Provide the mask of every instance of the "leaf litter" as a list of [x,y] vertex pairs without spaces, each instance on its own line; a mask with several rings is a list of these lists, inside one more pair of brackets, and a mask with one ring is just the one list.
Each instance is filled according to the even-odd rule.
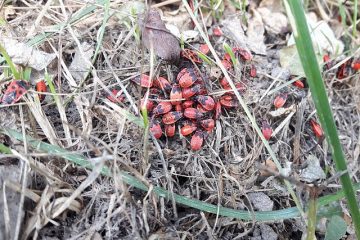
[[[40,70],[46,68],[55,75],[53,82],[61,99],[68,122],[64,123],[50,96],[41,104],[28,103],[32,110],[24,114],[25,125],[13,115],[19,115],[19,106],[6,107],[0,106],[0,119],[12,118],[0,126],[19,130],[23,128],[26,133],[57,144],[72,151],[83,154],[92,162],[101,159],[100,163],[110,166],[114,172],[130,167],[139,171],[146,169],[143,178],[170,191],[201,200],[205,202],[241,210],[275,210],[294,206],[281,180],[272,173],[261,172],[256,164],[273,163],[244,113],[240,108],[230,111],[226,109],[216,124],[216,133],[206,140],[205,147],[198,152],[189,151],[186,138],[172,139],[161,139],[155,147],[150,140],[148,146],[149,166],[142,166],[144,137],[141,118],[133,108],[139,106],[142,97],[140,89],[128,80],[151,69],[149,49],[153,48],[155,54],[164,60],[174,62],[179,61],[181,36],[191,36],[185,40],[195,49],[203,42],[189,20],[179,0],[155,10],[149,10],[142,16],[143,5],[138,3],[133,6],[112,2],[111,7],[117,14],[117,23],[106,27],[101,49],[92,72],[84,79],[97,37],[99,25],[94,15],[86,15],[85,20],[70,25],[76,32],[77,40],[65,28],[53,35],[36,49],[24,48],[24,59],[14,63]],[[241,223],[232,219],[205,213],[201,214],[196,210],[139,191],[125,185],[118,178],[113,181],[104,177],[90,178],[92,183],[85,188],[80,184],[93,174],[75,165],[64,162],[60,157],[37,153],[35,149],[27,149],[33,156],[27,156],[58,175],[55,179],[36,168],[32,168],[31,187],[29,191],[41,193],[43,198],[56,203],[73,200],[69,206],[79,206],[80,212],[61,209],[67,213],[61,218],[54,218],[39,228],[29,224],[31,234],[44,238],[67,239],[80,237],[137,239],[154,237],[174,238],[178,237],[199,239],[212,237],[233,239],[246,232],[251,239],[276,239],[276,233],[291,239],[299,238],[299,232],[285,230],[295,228],[296,221],[290,220],[256,225],[253,229],[250,222]],[[318,142],[307,120],[314,116],[314,108],[307,88],[300,89],[288,83],[291,77],[289,73],[299,75],[299,63],[284,65],[280,52],[287,47],[285,41],[291,34],[281,8],[277,8],[275,16],[279,24],[271,25],[268,14],[274,6],[267,1],[261,1],[260,6],[251,6],[250,11],[237,16],[222,15],[219,24],[211,16],[210,7],[201,10],[202,16],[221,30],[222,34],[218,36],[212,35],[214,27],[210,24],[206,29],[219,56],[225,55],[224,43],[250,51],[255,59],[237,65],[231,77],[245,84],[247,89],[242,95],[255,116],[259,126],[266,119],[276,132],[269,140],[271,147],[286,170],[286,177],[308,182],[324,179],[324,168],[329,176],[333,176],[335,171],[325,143]],[[347,156],[359,155],[353,151],[359,148],[356,138],[359,132],[357,85],[352,74],[345,85],[333,81],[334,70],[326,73],[326,83],[345,152]],[[4,10],[17,13],[8,16],[21,16],[29,21],[9,21],[9,25],[25,31],[31,28],[33,21],[32,14],[28,14],[19,6],[6,5]],[[214,96],[220,95],[215,83],[221,76],[214,65],[199,64],[200,70],[210,77],[206,84]],[[294,159],[293,147],[296,124],[295,118],[300,100],[306,103],[299,129],[300,159]],[[176,65],[168,65],[156,59],[154,76],[163,76],[174,82],[178,69]],[[105,86],[110,90],[119,87],[119,81],[129,94],[122,102],[114,103],[106,100],[108,92],[98,86]],[[38,24],[45,28],[58,23],[55,14],[60,8],[52,8]],[[289,97],[285,106],[276,110],[272,103],[279,91],[287,93]],[[23,152],[24,148],[15,141],[1,136],[6,145]],[[252,64],[256,65],[257,77],[253,78],[242,74]],[[175,25],[180,35],[174,36],[162,20],[162,15],[166,16],[166,23]],[[72,141],[66,141],[64,130],[59,123],[68,125],[71,131]],[[74,12],[87,5],[77,3],[73,6],[64,5],[67,12]],[[137,26],[142,34],[142,43],[145,48],[140,48],[136,39]],[[82,44],[87,61],[80,57],[76,41]],[[52,205],[40,201],[36,204],[38,209]],[[70,86],[70,78],[76,79],[78,87]],[[29,40],[20,36],[13,45]],[[42,220],[52,215],[33,215]],[[33,223],[32,219],[23,219],[24,223]],[[96,13],[103,13],[103,8],[96,8]],[[247,16],[248,22],[243,21],[243,14]],[[183,16],[175,23],[176,15]],[[141,22],[138,27],[136,17]],[[52,44],[56,51],[47,44]],[[303,189],[296,189],[300,194]]]

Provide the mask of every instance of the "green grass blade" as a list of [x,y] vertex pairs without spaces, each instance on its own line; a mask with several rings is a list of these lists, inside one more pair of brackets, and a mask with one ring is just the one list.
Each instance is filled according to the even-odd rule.
[[[254,219],[257,221],[272,221],[293,218],[300,217],[300,211],[295,207],[280,210],[257,212],[252,213],[247,211],[231,209],[232,208],[221,207],[198,200],[172,193],[160,187],[155,186],[152,190],[157,196],[169,199],[174,197],[176,202],[199,210],[223,216],[236,218],[238,219],[250,221]],[[43,152],[63,158],[85,168],[92,169],[93,166],[86,158],[79,154],[71,153],[59,147],[37,140],[29,136],[26,136],[26,140],[29,146],[41,152]],[[339,200],[344,197],[344,192],[341,190],[335,194],[322,197],[317,201],[319,208],[317,214],[320,216],[326,216],[336,214],[341,214],[341,209],[335,210],[331,207],[325,207],[329,204]],[[125,172],[121,171],[120,176],[124,182],[131,186],[144,191],[148,191],[148,187],[143,183],[141,181]],[[2,129],[1,131],[11,137],[20,141],[24,141],[23,135],[16,131],[9,129]],[[102,175],[112,177],[112,171],[106,166],[101,171]],[[360,182],[353,187],[360,190]]]
[[4,58],[6,62],[9,66],[12,73],[15,79],[21,79],[21,75],[20,74],[17,70],[15,66],[7,52],[1,44],[0,45],[0,52],[1,54]]
[[[320,122],[324,130],[326,138],[330,146],[331,151],[337,171],[342,172],[347,170],[347,166],[337,132],[336,127],[326,93],[321,74],[312,43],[303,8],[299,0],[293,0],[289,1],[284,1],[288,16],[293,29],[296,44],[312,95],[313,100],[315,105]],[[339,177],[344,190],[348,205],[354,224],[358,239],[360,239],[360,214],[351,180],[348,172]]]

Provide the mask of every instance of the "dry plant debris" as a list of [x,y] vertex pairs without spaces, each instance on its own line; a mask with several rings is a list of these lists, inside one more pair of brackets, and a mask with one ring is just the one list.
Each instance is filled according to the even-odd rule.
[[[7,198],[26,189],[22,195],[24,216],[13,219],[18,209],[10,204],[6,206],[13,222],[0,222],[0,232],[5,232],[5,223],[12,230],[15,223],[22,222],[22,228],[11,232],[23,238],[56,239],[181,239],[279,239],[300,239],[307,229],[302,219],[292,219],[263,223],[248,222],[197,211],[126,185],[118,178],[110,179],[99,175],[100,166],[107,165],[115,174],[120,170],[129,171],[145,183],[165,188],[169,191],[209,203],[239,210],[256,211],[284,209],[295,205],[278,175],[276,167],[250,122],[234,97],[231,88],[214,61],[209,48],[214,48],[246,103],[285,170],[286,177],[303,184],[293,186],[302,203],[307,201],[306,189],[298,187],[308,183],[317,183],[336,175],[327,144],[323,137],[297,54],[296,49],[289,39],[292,33],[280,0],[262,0],[238,7],[236,1],[218,1],[219,5],[212,5],[212,1],[202,1],[200,6],[190,5],[210,40],[212,46],[205,45],[181,1],[160,1],[149,3],[160,7],[155,10],[140,1],[98,1],[96,5],[90,1],[65,1],[40,3],[36,1],[15,1],[3,4],[0,12],[6,24],[2,25],[0,42],[23,75],[21,80],[11,79],[9,68],[2,71],[0,82],[0,129],[14,129],[25,134],[85,156],[95,168],[91,172],[57,156],[45,154],[1,133],[0,142],[14,151],[9,155],[0,153],[1,172],[27,165],[20,174],[26,182],[8,184],[6,190]],[[346,40],[349,29],[337,21],[339,7],[330,1],[309,4],[324,5],[320,12],[313,12],[309,18],[312,27],[319,29],[313,33],[324,77],[343,147],[356,180],[359,176],[357,165],[360,153],[360,117],[359,51],[353,50],[360,37]],[[141,126],[145,126],[141,113],[145,107],[148,111],[150,132],[157,140],[149,137]],[[321,194],[336,192],[339,183],[336,177]],[[351,7],[345,3],[345,13],[352,15]],[[346,235],[350,238],[355,232],[348,227]],[[318,229],[319,238],[325,233]],[[12,180],[3,174],[1,179]],[[29,41],[38,44],[29,47]],[[170,138],[178,132],[180,137]],[[195,137],[185,137],[193,132]],[[348,52],[342,53],[342,45]],[[344,215],[349,216],[343,206]]]

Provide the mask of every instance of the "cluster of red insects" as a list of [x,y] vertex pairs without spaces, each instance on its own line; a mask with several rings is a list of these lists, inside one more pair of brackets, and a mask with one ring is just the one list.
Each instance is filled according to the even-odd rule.
[[[149,88],[150,94],[147,100],[146,106],[150,119],[150,130],[154,137],[160,139],[164,134],[167,138],[175,136],[177,125],[181,135],[187,137],[191,137],[190,143],[191,149],[195,151],[201,149],[206,138],[215,128],[215,122],[221,114],[223,107],[229,109],[239,106],[238,105],[230,86],[226,79],[222,78],[219,83],[225,93],[218,98],[210,96],[202,75],[197,65],[202,62],[195,52],[189,49],[186,49],[181,52],[181,57],[184,59],[186,67],[181,68],[174,83],[172,83],[162,76],[151,80],[147,74],[142,74],[138,77],[134,78],[133,82],[144,88]],[[242,60],[246,61],[251,60],[252,57],[250,53],[240,48],[234,48],[233,51],[236,56],[240,56]],[[229,54],[225,54],[222,62],[227,71],[232,68],[231,60]],[[209,52],[208,46],[204,44],[200,46],[200,50],[204,55]],[[239,82],[234,85],[240,91],[245,90],[244,85]],[[251,76],[256,76],[256,70],[254,66],[251,66],[250,73]],[[114,98],[109,96],[109,100],[116,101]],[[140,106],[144,106],[143,98]],[[116,95],[116,90],[112,93]]]

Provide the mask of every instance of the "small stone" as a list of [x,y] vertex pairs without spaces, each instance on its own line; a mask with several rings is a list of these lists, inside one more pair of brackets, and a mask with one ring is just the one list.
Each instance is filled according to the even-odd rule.
[[274,204],[272,200],[265,194],[261,192],[256,192],[254,193],[250,193],[249,192],[248,197],[252,204],[255,210],[264,211],[272,211],[273,209]]

